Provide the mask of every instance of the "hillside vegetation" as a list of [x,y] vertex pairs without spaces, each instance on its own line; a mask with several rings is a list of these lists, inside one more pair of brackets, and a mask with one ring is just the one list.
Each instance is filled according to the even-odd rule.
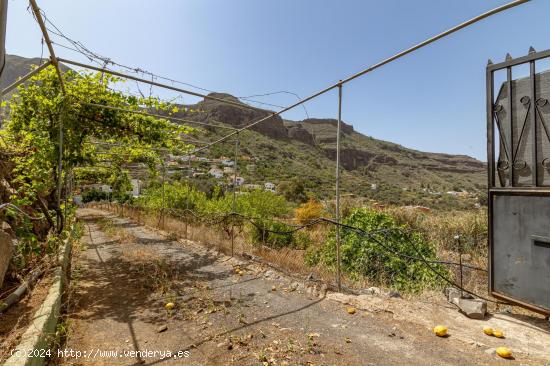
[[[466,209],[483,200],[485,185],[485,164],[469,156],[421,152],[358,133],[349,123],[343,123],[341,157],[343,195],[368,198],[385,203],[408,205],[422,205],[434,208],[451,208]],[[271,182],[278,184],[296,179],[304,185],[309,195],[324,199],[332,199],[334,190],[336,119],[311,119],[300,121],[288,121],[276,116],[239,134],[239,173],[247,183],[260,184]],[[235,127],[241,127],[273,113],[267,110],[252,111],[210,100],[204,100],[195,105],[181,106],[171,115],[202,122],[219,123]],[[7,69],[1,84],[6,85],[27,72],[31,64],[37,64],[40,60],[9,56]],[[230,139],[225,143],[214,146],[197,155],[210,158],[234,157],[234,140]],[[193,136],[206,141],[215,141],[228,131],[208,127],[195,130]],[[228,94],[214,93],[216,97],[241,102],[236,98]],[[459,198],[445,192],[469,192]]]

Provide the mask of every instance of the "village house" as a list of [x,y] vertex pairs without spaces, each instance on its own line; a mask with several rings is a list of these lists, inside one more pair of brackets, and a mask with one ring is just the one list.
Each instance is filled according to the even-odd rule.
[[275,184],[270,182],[266,182],[264,185],[265,190],[266,190],[274,192],[275,190]]
[[221,164],[225,166],[230,167],[234,166],[234,161],[230,159],[225,159],[221,161]]
[[138,179],[133,179],[131,180],[132,190],[132,195],[133,197],[137,197],[140,196],[141,192],[142,181]]
[[228,177],[227,180],[232,186],[233,182],[234,180],[237,186],[242,186],[244,184],[245,180],[243,177],[237,176],[236,178],[234,177]]
[[214,167],[210,169],[208,173],[215,178],[218,179],[222,178],[224,175],[223,171],[217,168],[214,168]]
[[252,191],[255,190],[260,190],[262,189],[262,185],[258,184],[244,184],[243,187],[244,189]]

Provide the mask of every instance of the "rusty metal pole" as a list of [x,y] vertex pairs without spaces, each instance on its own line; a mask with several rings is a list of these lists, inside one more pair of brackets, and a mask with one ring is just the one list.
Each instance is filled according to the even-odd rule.
[[337,224],[336,227],[336,249],[337,271],[337,279],[336,277],[337,287],[338,291],[341,291],[341,263],[340,240],[340,168],[340,145],[341,125],[342,103],[342,82],[338,86],[338,117],[337,126],[336,149],[336,170],[335,177],[336,175],[335,190],[335,220]]

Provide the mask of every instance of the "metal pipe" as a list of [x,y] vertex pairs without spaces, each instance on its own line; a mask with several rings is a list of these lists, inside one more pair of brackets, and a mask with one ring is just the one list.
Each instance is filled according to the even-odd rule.
[[460,239],[460,235],[455,235],[456,245],[457,243],[457,248],[456,248],[459,255],[459,274],[460,294],[461,292],[460,298],[464,298],[463,283],[463,274],[462,253],[462,244]]
[[39,66],[35,69],[31,71],[19,79],[2,90],[1,93],[2,96],[6,94],[20,85],[25,82],[32,77],[37,74],[50,65],[51,65],[51,61],[48,60],[48,61]]
[[[402,57],[414,51],[432,43],[453,33],[488,17],[530,1],[532,0],[516,0],[509,3],[493,9],[481,14],[450,29],[428,39],[395,55],[388,58],[374,65],[347,78],[342,81],[344,84],[361,76],[376,69]],[[336,87],[338,83],[333,86]]]
[[[237,134],[237,138],[235,141],[235,146],[234,165],[234,169],[233,190],[233,196],[232,209],[233,213],[236,213],[236,200],[237,178],[237,174],[238,164],[237,166],[238,152],[239,140]],[[235,238],[234,229],[234,224],[232,221],[231,238],[231,256],[234,256],[234,236]]]
[[[98,145],[105,146],[126,147],[132,147],[132,145],[117,143],[113,143],[94,141],[86,141],[82,143],[85,144]],[[145,150],[156,151],[167,152],[171,152],[178,149],[161,148],[149,147],[145,148],[141,146],[139,147]],[[198,141],[192,140],[187,140],[173,139],[173,141],[176,141],[188,143],[207,143],[205,142]]]
[[61,201],[62,175],[63,171],[63,139],[64,141],[63,125],[61,117],[59,117],[59,128],[58,155],[59,153],[58,161],[57,194],[57,218],[58,232],[61,232],[63,228],[62,220],[64,219],[61,214],[61,207],[60,209]]
[[118,107],[104,105],[93,103],[87,103],[82,103],[82,104],[95,107],[102,108],[124,112],[137,114],[159,118],[171,120],[178,121],[186,123],[201,125],[210,127],[214,127],[231,130],[239,130],[236,128],[227,126],[219,125],[214,125],[190,120],[176,117],[166,116],[138,110],[134,110]]
[[[187,212],[186,213],[188,216],[189,212],[189,201],[191,190],[190,180],[192,172],[191,171],[191,157],[192,156],[188,155],[188,166],[187,187],[186,208]],[[189,238],[188,237],[188,219],[185,219],[185,239]]]
[[62,58],[58,58],[56,61],[76,66],[110,74],[116,76],[128,79],[158,87],[175,91],[186,94],[204,98],[205,99],[212,100],[231,105],[241,108],[246,109],[258,111],[265,111],[262,109],[245,104],[231,101],[187,90],[164,84],[129,75],[119,72],[105,68],[102,68]]
[[8,14],[8,0],[0,0],[0,78],[2,75],[5,67],[6,59],[5,41],[6,37],[7,16]]
[[514,134],[513,115],[512,80],[512,71],[511,67],[507,67],[507,84],[508,106],[508,122],[510,130],[510,142],[509,140],[510,148],[509,150],[511,155],[509,158],[509,186],[512,187],[514,186],[514,167],[515,163],[514,148]]
[[[486,87],[487,127],[487,151],[488,173],[488,190],[495,187],[495,158],[494,135],[494,75],[492,71],[487,68],[486,75]],[[488,198],[490,193],[487,190]]]
[[[416,45],[410,48],[371,66],[366,69],[324,89],[305,98],[300,101],[285,108],[277,112],[273,112],[270,116],[262,118],[238,130],[239,132],[250,128],[260,123],[305,103],[329,91],[377,69],[408,54],[432,43],[442,38],[488,17],[524,3],[531,1],[532,0],[516,0],[509,3],[491,10],[475,17]],[[196,152],[200,151],[225,140],[236,134],[237,130],[219,139],[204,147],[200,148],[194,151]]]
[[[38,6],[35,0],[29,0],[32,9],[48,48],[51,62],[54,66],[60,82],[60,87],[63,94],[66,94],[66,91],[64,82],[56,55],[51,41]],[[58,228],[59,233],[63,229],[62,216],[60,208],[61,202],[61,189],[62,171],[63,165],[62,161],[63,155],[63,121],[61,117],[59,119],[59,148],[58,155],[59,153],[58,170],[57,195],[57,204]]]
[[50,59],[53,65],[55,66],[60,83],[61,89],[64,95],[66,91],[64,82],[57,57],[56,57],[54,49],[48,33],[38,6],[35,0],[29,0],[31,6],[36,19],[38,23],[49,51],[50,55]]
[[530,121],[532,128],[533,137],[532,148],[532,184],[534,187],[538,186],[539,177],[538,170],[539,172],[538,157],[538,146],[537,142],[538,136],[538,127],[536,121],[537,110],[536,95],[536,68],[535,61],[530,61],[530,103],[532,107],[531,110],[531,117]]
[[338,291],[341,291],[341,264],[340,241],[340,225],[339,227],[340,219],[340,145],[341,125],[342,103],[342,84],[338,84],[338,118],[337,125],[336,148],[336,157],[335,188],[335,203],[336,207],[335,208],[336,234],[336,249],[337,271],[337,279],[336,277],[337,287]]
[[162,208],[161,212],[162,218],[162,229],[166,228],[165,227],[165,177],[166,169],[163,161],[162,168],[163,166],[162,183]]

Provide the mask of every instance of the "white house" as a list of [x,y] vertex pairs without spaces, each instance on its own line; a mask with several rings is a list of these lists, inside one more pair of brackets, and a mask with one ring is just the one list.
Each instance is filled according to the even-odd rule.
[[208,173],[212,176],[216,178],[217,179],[222,178],[224,174],[223,171],[217,168],[211,168]]
[[238,177],[240,176],[236,177],[235,181],[238,186],[240,186],[244,184],[245,180],[243,177]]
[[245,184],[244,183],[243,188],[251,191],[256,190],[261,190],[262,188],[263,187],[259,184]]
[[138,179],[132,179],[131,181],[132,189],[132,193],[133,197],[137,197],[140,196],[141,190],[141,186],[142,182]]
[[222,165],[230,167],[234,166],[234,161],[230,159],[223,159],[221,162]]
[[275,191],[275,184],[270,182],[266,182],[264,185],[265,190],[271,191]]
[[106,193],[112,193],[112,188],[111,186],[106,184],[102,184],[100,187],[100,190]]

